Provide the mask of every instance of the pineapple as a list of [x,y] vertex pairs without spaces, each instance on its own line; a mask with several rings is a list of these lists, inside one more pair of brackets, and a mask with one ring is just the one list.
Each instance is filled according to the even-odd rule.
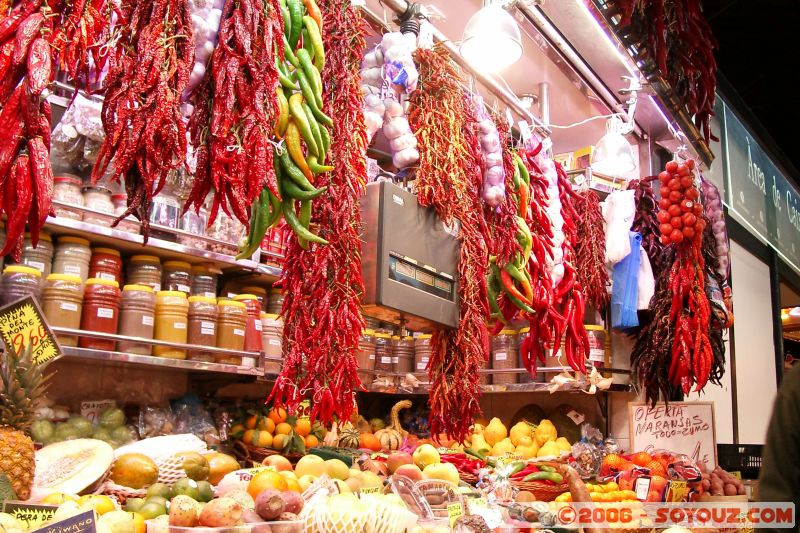
[[29,343],[16,358],[8,349],[0,357],[0,472],[6,475],[19,498],[25,500],[29,497],[35,469],[34,445],[28,433],[34,418],[34,413],[44,396],[46,388],[46,383],[43,377],[43,365],[34,365],[32,359],[32,347]]

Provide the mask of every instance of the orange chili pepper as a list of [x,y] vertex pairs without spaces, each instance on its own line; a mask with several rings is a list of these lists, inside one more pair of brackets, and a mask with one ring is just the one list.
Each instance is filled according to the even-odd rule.
[[316,0],[303,0],[303,4],[304,4],[309,15],[314,19],[318,26],[321,33],[323,30],[323,24],[321,12],[315,1]]
[[518,190],[519,196],[518,212],[519,216],[525,219],[527,213],[529,201],[529,189],[525,181],[521,182]]

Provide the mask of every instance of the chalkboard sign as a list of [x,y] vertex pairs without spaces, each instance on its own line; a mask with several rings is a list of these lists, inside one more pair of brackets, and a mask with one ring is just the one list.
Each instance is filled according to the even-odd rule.
[[633,452],[660,449],[686,455],[698,462],[706,462],[711,469],[717,465],[713,402],[670,402],[669,404],[659,403],[652,407],[648,404],[636,403],[629,403],[629,422],[630,448]]
[[5,501],[3,507],[3,512],[11,515],[26,526],[26,530],[30,531],[38,528],[43,524],[52,519],[58,506],[54,505],[48,505],[30,504],[20,501]]
[[89,510],[59,521],[51,523],[32,532],[33,533],[97,533],[96,524],[96,514],[94,510]]

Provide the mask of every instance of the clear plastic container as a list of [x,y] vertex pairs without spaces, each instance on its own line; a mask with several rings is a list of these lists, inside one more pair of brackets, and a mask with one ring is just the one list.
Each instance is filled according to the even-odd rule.
[[[156,296],[151,286],[130,284],[124,286],[121,297],[119,334],[127,336],[149,339],[153,339],[154,333]],[[118,341],[117,350],[124,353],[130,353],[144,355],[152,355],[152,345],[127,341]]]
[[92,254],[89,267],[89,277],[105,279],[117,281],[118,283],[122,283],[122,267],[123,263],[121,257],[120,252],[111,248],[97,247],[92,249]]
[[269,292],[269,297],[266,311],[271,314],[280,314],[282,309],[283,303],[285,299],[285,291],[279,288],[271,288]]
[[93,213],[104,213],[113,216],[115,212],[114,205],[111,198],[111,191],[107,188],[95,186],[96,187],[85,187],[83,190],[83,201],[84,207],[92,211],[92,213],[86,212],[83,216],[83,221],[86,222],[104,226],[109,226],[112,219],[108,217],[97,216]]
[[[85,283],[81,326],[82,330],[113,334],[117,334],[119,318],[120,292],[118,282],[96,278],[90,278]],[[79,347],[101,350],[114,350],[116,342],[111,340],[84,337],[80,337],[79,342]]]
[[414,368],[415,349],[413,337],[409,336],[401,336],[393,345],[393,357],[394,372],[403,373],[413,372]]
[[268,359],[265,360],[264,368],[265,372],[272,374],[277,374],[281,370],[282,350],[283,321],[278,315],[265,313],[261,313],[263,350]]
[[[208,212],[202,207],[198,213],[194,209],[190,209],[184,213],[179,222],[179,229],[192,235],[205,236],[208,216]],[[178,242],[182,245],[204,250],[207,249],[208,243],[205,239],[198,238],[187,235],[178,235]]]
[[41,274],[38,269],[26,266],[18,265],[9,265],[3,271],[2,293],[0,296],[3,305],[8,304],[30,295],[39,302],[41,294]]
[[[50,326],[74,329],[79,329],[81,324],[83,297],[83,288],[81,279],[77,276],[64,274],[52,274],[47,277],[42,293],[42,310]],[[58,340],[61,345],[71,347],[77,346],[78,340],[77,336],[57,334]]]
[[[189,304],[188,317],[188,343],[203,346],[216,346],[216,326],[218,311],[217,303],[215,298],[200,296],[190,296],[188,299]],[[191,360],[213,362],[215,357],[210,352],[199,351],[190,351],[187,358]]]
[[[154,339],[163,341],[186,344],[188,340],[188,313],[189,305],[186,294],[181,291],[158,291],[156,296]],[[160,357],[176,359],[186,359],[186,351],[182,349],[155,345],[153,349],[153,355]]]
[[373,381],[373,375],[371,371],[375,371],[376,359],[376,339],[374,330],[365,328],[360,339],[357,354],[358,366],[360,370],[365,370],[370,372],[365,372],[359,371],[358,374],[363,383],[369,383]]
[[86,239],[80,237],[70,236],[58,237],[52,268],[52,273],[76,275],[80,277],[84,283],[89,277],[89,266],[92,253],[90,247],[90,242]]
[[[129,215],[118,223],[115,229],[135,234],[139,234],[139,222],[131,215]],[[112,202],[114,206],[114,212],[115,216],[119,217],[127,211],[127,194],[112,194]]]
[[25,234],[23,250],[22,251],[21,264],[35,268],[40,271],[42,275],[42,279],[47,279],[51,272],[54,250],[50,233],[40,231],[38,245],[34,249],[30,237],[30,233],[26,232]]
[[[496,336],[491,338],[491,368],[494,370],[510,369],[517,368],[518,361],[516,339],[518,334],[518,330],[504,329]],[[493,373],[492,378],[492,384],[514,384],[518,382],[518,373]]]
[[212,298],[216,298],[217,294],[219,276],[222,275],[222,271],[216,267],[208,265],[193,265],[192,270],[191,296],[202,296]]
[[[82,191],[82,181],[80,177],[70,174],[61,174],[54,177],[53,184],[53,200],[74,206],[82,207],[84,203]],[[66,207],[54,206],[56,216],[80,221],[83,217],[82,212],[75,209],[70,209]]]
[[164,261],[162,270],[163,272],[161,285],[163,290],[174,291],[179,291],[184,293],[188,296],[191,292],[192,274],[192,267],[188,262],[180,261]]
[[[168,182],[157,196],[153,197],[150,215],[150,223],[169,228],[178,228],[181,207],[179,199],[169,184],[169,177]],[[162,232],[154,229],[156,238],[171,240],[175,241],[175,235],[172,233]]]
[[241,294],[234,297],[232,301],[238,301],[245,304],[247,312],[247,317],[245,331],[245,340],[244,351],[257,352],[263,351],[262,338],[261,307],[257,297],[252,294]]
[[431,344],[432,334],[420,334],[415,337],[414,342],[414,368],[415,376],[419,379],[423,379],[427,377],[427,366],[432,352]]
[[[223,299],[218,301],[217,334],[217,347],[234,351],[243,351],[245,343],[245,331],[247,319],[247,309],[245,303],[232,300]],[[219,363],[241,364],[241,357],[230,356],[215,354],[215,360]]]
[[392,360],[392,356],[391,335],[384,333],[375,333],[375,361],[374,370],[378,372],[392,372],[394,367]]
[[131,284],[148,285],[155,291],[161,290],[161,285],[162,271],[160,259],[158,257],[150,255],[134,255],[128,260],[127,277],[127,281]]

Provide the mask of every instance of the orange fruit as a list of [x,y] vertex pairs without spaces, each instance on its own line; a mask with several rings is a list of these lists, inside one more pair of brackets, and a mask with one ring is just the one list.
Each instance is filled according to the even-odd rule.
[[272,443],[272,448],[278,450],[282,450],[286,444],[288,437],[287,435],[278,433],[274,436]]
[[292,478],[285,478],[286,483],[287,487],[286,490],[301,493],[303,492],[297,480]]
[[261,418],[258,423],[258,429],[266,431],[270,433],[274,433],[276,425],[274,421],[269,418]]
[[274,489],[280,491],[285,491],[287,488],[286,478],[274,471],[261,471],[252,478],[248,484],[247,491],[255,500],[263,490]]
[[248,429],[255,429],[258,423],[258,416],[256,415],[252,415],[246,420],[245,425]]
[[259,447],[270,447],[272,444],[273,438],[270,432],[252,429],[248,429],[243,436],[243,442]]
[[308,435],[305,439],[305,447],[308,449],[313,448],[319,445],[319,441],[317,437],[314,435]]
[[299,435],[305,437],[309,435],[311,431],[311,422],[307,419],[298,419],[294,427],[295,432]]
[[650,475],[666,476],[666,470],[662,463],[658,460],[654,460],[649,462],[644,466],[650,470]]
[[659,492],[658,491],[651,490],[648,494],[646,501],[649,502],[660,502],[661,500],[661,496]]
[[287,413],[285,409],[281,408],[274,408],[268,413],[268,418],[272,420],[276,425],[282,422],[285,422],[287,417]]
[[275,430],[276,434],[288,435],[290,434],[292,430],[292,426],[289,424],[285,422],[281,422],[276,425]]
[[635,465],[639,466],[644,467],[653,460],[652,456],[646,452],[638,452],[631,456],[631,460]]

